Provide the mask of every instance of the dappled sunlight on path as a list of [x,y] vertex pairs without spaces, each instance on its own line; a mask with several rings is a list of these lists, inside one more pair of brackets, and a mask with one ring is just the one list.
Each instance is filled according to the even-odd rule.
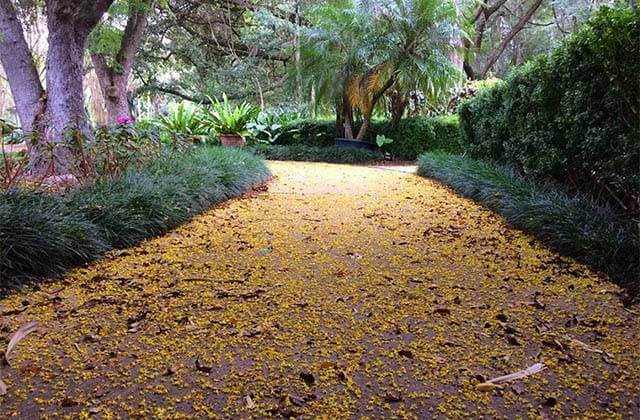
[[[639,317],[621,307],[617,287],[580,265],[547,250],[523,234],[508,227],[498,216],[430,181],[404,171],[341,165],[275,162],[270,164],[275,176],[267,191],[221,205],[165,236],[116,253],[95,264],[69,273],[66,277],[1,300],[2,336],[7,339],[19,326],[37,319],[43,328],[20,343],[2,373],[9,392],[0,398],[0,413],[30,418],[44,414],[76,414],[159,416],[277,416],[320,415],[337,419],[350,415],[427,417],[438,416],[552,416],[639,417],[640,351],[637,340]],[[540,363],[547,369],[486,391],[477,384]]]

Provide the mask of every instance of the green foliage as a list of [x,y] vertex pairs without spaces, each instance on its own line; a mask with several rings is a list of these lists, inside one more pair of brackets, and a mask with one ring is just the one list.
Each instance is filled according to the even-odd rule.
[[160,157],[164,150],[164,146],[160,140],[160,136],[157,131],[140,129],[132,125],[116,125],[108,127],[102,127],[96,130],[93,141],[88,144],[86,152],[94,164],[98,176],[112,176],[121,174],[131,167],[135,167],[152,161]]
[[534,235],[540,240],[564,253],[607,273],[619,283],[633,289],[640,288],[640,262],[637,257],[640,253],[640,237],[637,226],[632,223],[619,219],[611,208],[597,205],[583,195],[570,195],[553,185],[522,177],[512,168],[492,162],[441,153],[428,153],[418,158],[419,174],[437,179],[449,185],[463,195],[479,202],[504,216],[509,223]]
[[304,119],[304,115],[298,112],[273,112],[269,113],[261,112],[258,116],[255,121],[248,123],[247,128],[250,136],[250,140],[260,143],[271,144],[276,142],[280,136],[287,132],[287,126]]
[[552,177],[570,182],[584,190],[593,190],[610,196],[612,203],[623,201],[627,207],[637,207],[640,199],[640,123],[640,83],[638,83],[640,47],[640,12],[631,10],[614,10],[603,8],[576,34],[549,56],[539,57],[509,76],[506,81],[462,104],[459,110],[465,146],[472,156],[485,157],[511,163],[527,174]]
[[[456,153],[462,152],[457,116],[448,116],[444,117],[422,117],[410,118],[400,121],[398,127],[394,129],[389,121],[373,121],[370,136],[364,140],[375,141],[377,135],[382,135],[394,139],[393,143],[387,144],[384,150],[391,153],[394,158],[410,160],[414,160],[419,155],[427,151],[440,150]],[[297,122],[285,127],[287,131],[278,138],[277,144],[302,144],[321,147],[333,146],[335,142],[336,130],[334,121],[313,121],[306,120]],[[356,123],[355,130],[359,128]]]
[[202,117],[200,116],[198,108],[184,101],[170,108],[168,115],[160,115],[156,125],[168,135],[169,139],[174,142],[185,140],[196,142],[203,142],[209,134],[209,129],[207,125],[203,123]]
[[448,112],[453,113],[458,112],[458,108],[461,103],[466,100],[476,96],[483,91],[491,89],[502,82],[500,79],[494,78],[488,78],[490,79],[478,80],[469,80],[464,84],[454,89],[449,98],[449,101],[447,107]]
[[262,160],[248,153],[233,149],[203,147],[178,158],[165,157],[141,168],[131,168],[121,176],[100,178],[96,183],[63,195],[51,195],[25,191],[0,192],[0,286],[7,285],[11,278],[55,274],[76,264],[97,258],[109,249],[131,245],[148,237],[165,232],[219,202],[239,195],[267,179],[270,175]]
[[276,143],[285,145],[300,144],[321,147],[326,147],[334,145],[336,134],[335,121],[331,120],[301,120],[290,123],[284,126],[283,132]]
[[305,81],[317,89],[319,99],[332,103],[348,89],[351,102],[366,116],[370,115],[374,105],[373,94],[388,80],[393,79],[396,87],[404,92],[419,89],[432,100],[441,97],[462,74],[450,63],[448,52],[452,50],[453,40],[463,35],[460,30],[459,17],[454,1],[416,0],[396,0],[383,2],[341,1],[322,2],[307,15],[312,23],[303,33],[303,56]]
[[311,161],[318,162],[341,163],[369,163],[383,160],[383,156],[380,152],[362,149],[339,148],[334,146],[320,147],[301,144],[293,145],[273,145],[259,144],[249,148],[249,150],[258,155],[270,160]]
[[211,131],[221,134],[235,134],[245,136],[249,134],[247,128],[248,124],[258,116],[259,112],[258,108],[245,102],[232,106],[228,99],[227,95],[224,93],[222,103],[215,98],[208,97],[212,105],[203,108],[202,120],[203,124]]
[[383,135],[377,135],[376,138],[376,145],[380,148],[381,148],[386,145],[393,143],[395,141],[391,138],[389,138]]

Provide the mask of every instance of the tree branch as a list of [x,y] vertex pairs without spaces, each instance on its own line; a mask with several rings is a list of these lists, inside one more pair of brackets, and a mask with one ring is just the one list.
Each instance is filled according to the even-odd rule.
[[486,75],[496,62],[513,38],[520,32],[542,4],[543,0],[535,0],[532,5],[505,37],[497,49],[491,53],[481,74],[483,79]]

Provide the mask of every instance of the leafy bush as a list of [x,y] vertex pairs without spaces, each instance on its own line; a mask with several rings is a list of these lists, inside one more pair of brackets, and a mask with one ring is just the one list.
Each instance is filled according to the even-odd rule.
[[176,106],[172,107],[167,116],[160,115],[159,119],[156,124],[166,135],[170,142],[188,141],[196,143],[200,143],[204,141],[209,134],[209,129],[203,122],[199,112],[198,108],[183,101]]
[[310,146],[323,147],[334,146],[336,135],[335,121],[331,120],[301,120],[294,121],[284,126],[282,135],[278,138],[277,144],[286,145],[302,144]]
[[151,236],[167,231],[214,204],[239,195],[267,179],[270,175],[263,161],[248,153],[238,150],[204,147],[182,156],[178,159],[163,158],[141,168],[132,167],[121,176],[100,178],[96,183],[62,195],[39,194],[28,191],[10,191],[0,193],[0,286],[7,285],[11,278],[55,274],[76,264],[94,259],[110,249],[130,245]]
[[463,195],[479,202],[503,215],[509,223],[534,235],[543,242],[566,254],[607,273],[619,283],[634,290],[640,290],[640,260],[640,234],[637,226],[618,217],[610,207],[598,205],[584,195],[576,194],[571,195],[550,184],[523,177],[512,168],[496,163],[442,153],[426,153],[418,159],[419,175],[435,178],[447,184]]
[[[376,135],[382,135],[394,139],[394,142],[385,146],[385,150],[391,153],[395,158],[411,160],[415,159],[418,155],[427,151],[440,150],[456,153],[462,151],[457,117],[453,116],[443,117],[422,117],[410,118],[402,120],[397,128],[393,129],[389,121],[374,121],[371,130],[365,140],[375,143]],[[335,121],[314,121],[304,120],[296,122],[285,127],[286,132],[279,137],[276,143],[285,145],[302,144],[310,146],[325,147],[334,145],[336,134]],[[353,130],[357,131],[360,127],[356,126]]]
[[341,163],[367,163],[371,162],[382,161],[383,157],[380,152],[361,149],[353,149],[339,148],[334,146],[320,147],[301,145],[271,145],[259,144],[249,148],[249,150],[260,156],[270,160],[312,161],[318,162]]
[[86,153],[92,161],[98,176],[107,176],[120,175],[132,166],[139,166],[158,158],[164,150],[159,133],[153,130],[139,129],[132,125],[114,125],[116,126],[101,127],[96,130],[93,141],[87,145]]
[[250,122],[247,126],[251,141],[258,143],[271,144],[276,142],[283,134],[287,133],[287,127],[297,121],[302,120],[302,114],[298,113],[263,113],[265,112],[259,114],[255,121]]
[[248,135],[247,125],[258,116],[259,110],[258,108],[247,103],[243,102],[235,106],[231,105],[226,95],[224,93],[222,103],[214,98],[209,98],[211,104],[203,109],[202,120],[203,124],[212,132],[220,134],[235,134],[243,136]]
[[454,88],[449,99],[449,102],[447,106],[447,111],[450,113],[457,113],[459,105],[466,100],[476,96],[483,91],[492,88],[497,84],[501,82],[501,80],[496,78],[488,78],[490,79],[478,80],[468,80],[466,83],[459,87]]
[[640,85],[638,81],[640,46],[640,12],[631,10],[613,10],[603,7],[583,28],[549,56],[539,57],[512,74],[505,81],[462,104],[459,109],[465,146],[472,156],[489,158],[511,163],[527,174],[552,177],[572,184],[585,191],[590,191],[609,196],[611,203],[623,203],[623,207],[640,210],[640,123]]

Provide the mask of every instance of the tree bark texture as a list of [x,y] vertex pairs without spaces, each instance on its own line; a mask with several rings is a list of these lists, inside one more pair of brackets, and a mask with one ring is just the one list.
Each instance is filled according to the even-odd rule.
[[30,134],[34,127],[36,119],[42,108],[43,88],[29,48],[24,36],[23,30],[15,9],[11,0],[0,0],[0,61],[5,71],[21,125],[25,134]]
[[122,39],[120,48],[115,58],[113,65],[109,65],[105,57],[98,54],[91,54],[92,61],[102,90],[108,115],[109,125],[117,124],[119,117],[131,117],[127,93],[128,83],[135,60],[136,54],[142,40],[147,24],[149,11],[152,1],[147,1],[140,3],[131,3],[129,15]]

